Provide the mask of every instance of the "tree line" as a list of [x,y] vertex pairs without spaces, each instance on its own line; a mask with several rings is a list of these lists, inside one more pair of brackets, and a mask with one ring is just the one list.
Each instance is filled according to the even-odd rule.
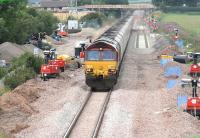
[[186,6],[193,7],[197,7],[198,2],[200,2],[200,0],[152,0],[152,3],[157,6],[183,6],[185,3]]
[[93,4],[128,4],[128,0],[78,0],[78,5]]
[[7,41],[16,43],[20,44],[25,43],[28,38],[32,34],[40,32],[46,32],[47,34],[51,34],[53,30],[57,27],[56,23],[58,22],[57,18],[52,15],[51,13],[44,11],[38,11],[32,8],[29,8],[25,5],[27,5],[27,1],[25,0],[5,0],[0,2],[0,43],[2,43]]

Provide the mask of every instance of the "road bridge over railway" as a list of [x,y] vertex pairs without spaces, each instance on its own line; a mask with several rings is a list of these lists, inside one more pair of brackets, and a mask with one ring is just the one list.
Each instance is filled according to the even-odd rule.
[[95,9],[99,10],[104,9],[106,10],[111,9],[125,9],[123,10],[127,9],[138,10],[155,9],[155,6],[151,4],[130,4],[128,5],[88,5],[80,6],[80,8]]

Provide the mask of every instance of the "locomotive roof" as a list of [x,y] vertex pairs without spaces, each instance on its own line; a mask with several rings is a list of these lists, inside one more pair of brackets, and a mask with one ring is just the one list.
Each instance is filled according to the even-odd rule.
[[103,37],[107,37],[111,39],[113,39],[118,35],[120,30],[127,21],[129,18],[127,18],[131,16],[128,15],[123,18],[113,26],[110,28],[99,37],[99,38]]
[[119,39],[121,38],[116,36],[119,36],[124,37],[122,36],[123,34],[121,31],[121,30],[125,24],[129,21],[131,15],[127,15],[123,18],[113,26],[106,31],[97,39],[90,45],[87,47],[93,46],[97,44],[103,42],[101,43],[106,43],[112,46],[113,48],[118,49],[119,46],[120,48],[120,44],[118,40]]

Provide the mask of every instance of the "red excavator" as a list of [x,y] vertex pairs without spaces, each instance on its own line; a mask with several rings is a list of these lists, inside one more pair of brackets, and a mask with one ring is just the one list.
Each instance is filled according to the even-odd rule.
[[45,62],[46,63],[41,66],[41,77],[44,81],[51,77],[55,77],[58,76],[61,71],[63,72],[64,70],[65,64],[64,60],[56,60],[55,57],[56,57],[55,52],[57,50],[53,49],[49,49],[51,50],[44,50]]

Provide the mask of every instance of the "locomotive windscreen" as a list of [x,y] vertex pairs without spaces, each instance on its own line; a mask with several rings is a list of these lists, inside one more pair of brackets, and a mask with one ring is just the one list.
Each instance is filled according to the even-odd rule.
[[102,61],[113,61],[117,59],[117,55],[115,51],[111,50],[90,50],[86,52],[86,60],[89,61],[99,61],[97,60]]

